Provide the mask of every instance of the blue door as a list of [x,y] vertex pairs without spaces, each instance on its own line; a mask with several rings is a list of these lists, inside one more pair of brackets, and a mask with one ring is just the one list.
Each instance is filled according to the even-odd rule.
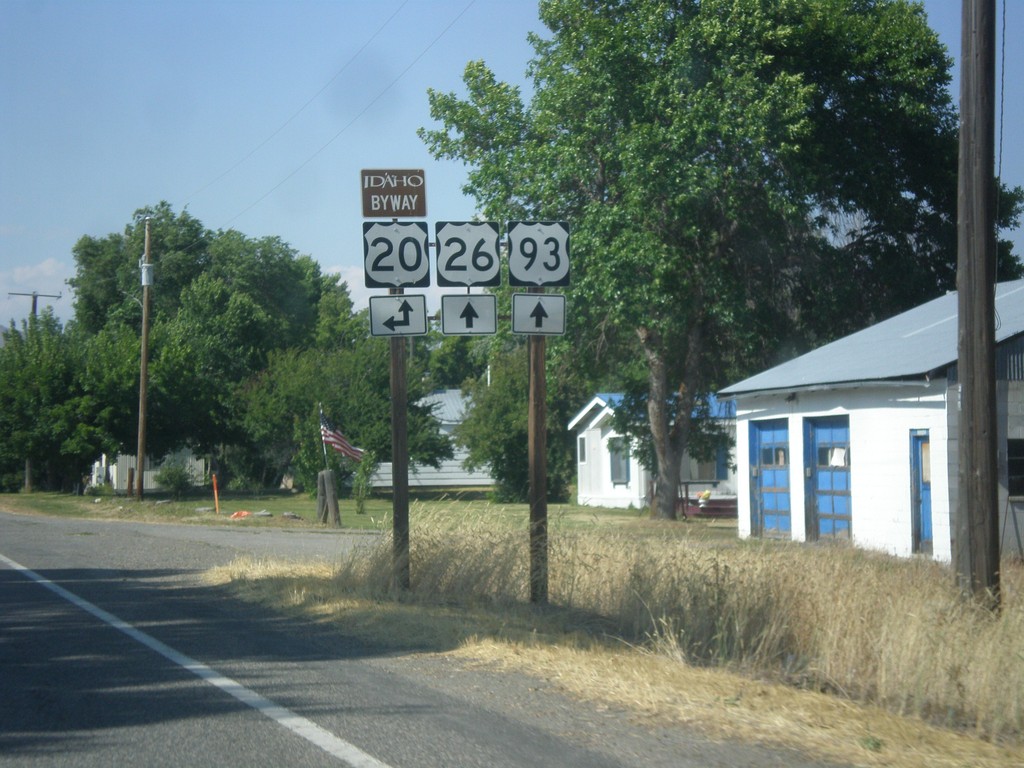
[[832,538],[851,539],[852,516],[850,487],[850,441],[849,418],[845,416],[810,419],[805,420],[805,459],[806,481],[805,489],[808,532],[810,538]]
[[911,435],[911,452],[913,527],[913,551],[928,553],[932,551],[931,481],[930,474],[930,446],[928,430],[912,430]]
[[756,536],[790,536],[791,526],[788,425],[785,419],[750,422],[751,513],[752,534]]

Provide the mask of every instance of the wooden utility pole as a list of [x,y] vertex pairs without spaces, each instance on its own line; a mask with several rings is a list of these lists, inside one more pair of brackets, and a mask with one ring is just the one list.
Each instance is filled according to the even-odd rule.
[[[390,387],[392,406],[392,477],[393,499],[393,584],[396,589],[405,590],[410,588],[409,515],[407,399],[406,358],[406,338],[398,336],[390,338]],[[403,295],[403,288],[394,288],[389,291],[391,295]]]
[[138,439],[137,448],[137,468],[135,480],[138,500],[142,501],[144,493],[144,476],[146,441],[146,403],[148,372],[148,350],[150,287],[152,283],[152,269],[150,263],[150,217],[145,218],[145,239],[143,260],[141,265],[142,299],[141,358],[140,367]]
[[[61,294],[54,295],[44,294],[40,294],[35,291],[28,293],[9,292],[7,296],[28,296],[32,297],[31,312],[32,319],[37,316],[37,311],[38,299],[40,296],[57,299],[61,298]],[[24,490],[27,494],[32,491],[32,465],[31,458],[25,458],[25,465]]]
[[38,298],[41,297],[60,299],[62,294],[53,295],[47,294],[40,294],[34,291],[30,293],[9,292],[7,296],[29,296],[32,298],[31,313],[32,318],[37,316],[37,310]]
[[1000,600],[996,443],[994,304],[996,245],[994,156],[995,50],[995,0],[962,0],[962,59],[961,63],[958,210],[958,366],[960,387],[959,442],[959,491],[953,555],[959,588],[998,609]]
[[[546,337],[532,334],[528,337],[529,363],[528,444],[530,528],[530,602],[543,604],[548,602],[548,543],[546,438]],[[530,293],[543,293],[543,288],[531,288]]]

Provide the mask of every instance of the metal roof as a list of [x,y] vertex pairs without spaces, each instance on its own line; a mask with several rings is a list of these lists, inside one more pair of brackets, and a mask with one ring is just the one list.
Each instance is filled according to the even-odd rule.
[[[624,395],[620,393],[599,393],[575,415],[568,425],[568,430],[576,429],[584,418],[593,413],[595,415],[584,428],[592,427],[596,421],[607,413],[613,412],[623,401]],[[717,419],[734,419],[736,414],[735,403],[731,401],[724,401],[718,398],[713,394],[709,394],[707,398],[708,416]],[[696,419],[701,415],[699,407],[694,409],[693,415]]]
[[[604,410],[613,411],[621,402],[624,395],[617,393],[599,393],[575,415],[568,425],[568,430],[572,430],[576,428],[582,420],[593,412],[599,416],[606,412]],[[586,426],[588,428],[593,425],[594,421],[590,421]]]
[[[747,393],[877,381],[920,379],[957,361],[958,299],[956,291],[941,297],[843,338],[721,390],[720,395],[731,396]],[[998,284],[996,288],[996,344],[1024,333],[1024,279]]]
[[459,389],[446,389],[435,391],[425,396],[419,401],[420,405],[431,407],[433,416],[443,424],[458,424],[462,422],[466,408],[467,400]]

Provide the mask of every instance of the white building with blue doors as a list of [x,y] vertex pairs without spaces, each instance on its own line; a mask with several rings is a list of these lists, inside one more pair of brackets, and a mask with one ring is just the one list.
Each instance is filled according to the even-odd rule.
[[[951,514],[957,509],[959,394],[957,367],[957,295],[951,293],[728,387],[718,394],[736,401],[738,534],[808,541],[837,539],[903,556],[921,552],[943,561],[951,561],[954,530]],[[1003,550],[1024,554],[1024,279],[996,286],[998,506]]]

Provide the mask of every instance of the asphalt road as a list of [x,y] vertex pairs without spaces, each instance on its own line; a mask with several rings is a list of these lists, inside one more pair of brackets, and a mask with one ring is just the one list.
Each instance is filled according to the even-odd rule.
[[652,729],[632,722],[626,714],[572,702],[545,681],[516,674],[501,674],[436,655],[382,653],[344,636],[345,631],[298,623],[233,600],[224,590],[201,583],[198,573],[244,553],[279,557],[332,559],[367,535],[108,522],[0,514],[0,766],[391,766],[395,768],[450,766],[553,766],[599,768],[606,766],[823,766],[796,754],[754,745],[716,743],[681,729]]

